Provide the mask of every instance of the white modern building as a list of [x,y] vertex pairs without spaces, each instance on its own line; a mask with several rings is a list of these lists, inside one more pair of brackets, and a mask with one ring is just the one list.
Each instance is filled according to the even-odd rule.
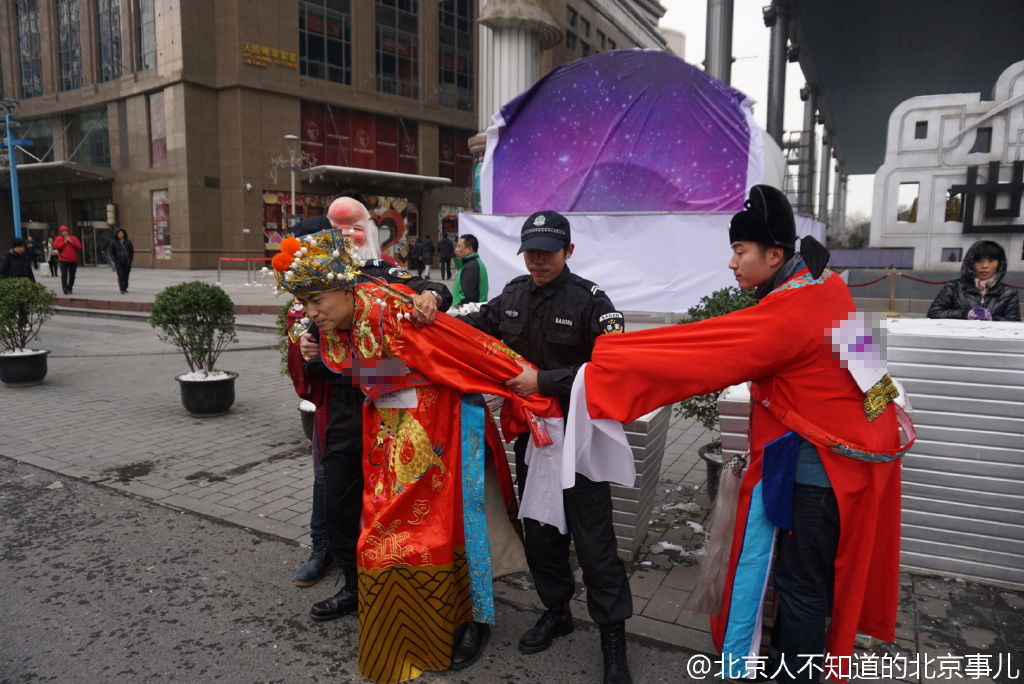
[[972,243],[980,239],[996,240],[1006,248],[1010,271],[1024,269],[1024,213],[1021,206],[1024,193],[1024,60],[1009,65],[998,77],[989,100],[983,92],[919,96],[904,100],[889,116],[884,164],[876,172],[870,243],[872,247],[914,247],[914,269],[958,269],[963,255]]

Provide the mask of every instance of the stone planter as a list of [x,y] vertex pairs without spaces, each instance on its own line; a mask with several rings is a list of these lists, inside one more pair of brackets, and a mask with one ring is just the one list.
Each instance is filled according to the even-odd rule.
[[6,387],[26,387],[42,383],[47,373],[47,357],[50,352],[49,350],[39,350],[31,353],[13,354],[0,354],[0,380]]
[[231,407],[235,399],[234,383],[239,374],[227,371],[229,377],[217,380],[185,380],[182,375],[177,377],[180,387],[182,405],[189,414],[195,417],[212,417],[226,413]]

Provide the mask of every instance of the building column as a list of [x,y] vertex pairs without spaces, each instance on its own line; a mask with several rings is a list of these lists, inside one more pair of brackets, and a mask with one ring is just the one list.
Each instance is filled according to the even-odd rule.
[[733,0],[707,0],[706,41],[705,71],[710,75],[728,84],[731,79],[733,17]]
[[835,173],[833,181],[833,192],[832,223],[833,229],[837,235],[841,235],[845,229],[845,217],[843,204],[845,197],[844,193],[845,183],[842,162],[837,159],[835,163]]
[[[482,163],[486,142],[483,132],[491,125],[491,116],[506,103],[533,85],[539,78],[539,52],[559,44],[562,39],[561,29],[541,0],[486,0],[480,11],[478,38],[478,124],[480,133],[470,138],[469,145],[476,166]],[[474,191],[474,208],[479,209],[479,199]]]
[[787,50],[789,26],[789,19],[786,8],[780,0],[776,0],[765,9],[763,15],[765,25],[771,29],[770,36],[769,78],[767,98],[767,133],[782,147],[786,73],[788,60]]
[[828,206],[829,182],[829,175],[831,163],[831,146],[827,131],[823,131],[821,149],[820,172],[819,189],[818,193],[817,216],[818,220],[826,226],[826,236],[829,221]]
[[804,102],[804,113],[803,130],[801,140],[801,153],[799,197],[800,212],[808,216],[814,216],[814,192],[816,141],[816,94],[810,86],[805,86],[801,91],[801,98]]

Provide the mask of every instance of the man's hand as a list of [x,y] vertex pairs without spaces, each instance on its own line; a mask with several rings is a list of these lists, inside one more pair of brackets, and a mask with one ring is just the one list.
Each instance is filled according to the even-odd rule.
[[299,339],[299,351],[304,361],[310,361],[319,357],[319,344],[313,340],[312,336],[308,333],[303,333]]
[[539,393],[539,386],[537,378],[538,370],[525,366],[520,362],[523,371],[516,377],[506,381],[505,385],[511,389],[516,395],[523,396]]
[[429,325],[435,320],[438,308],[438,300],[430,290],[411,297],[415,308],[413,314],[415,323],[419,325]]

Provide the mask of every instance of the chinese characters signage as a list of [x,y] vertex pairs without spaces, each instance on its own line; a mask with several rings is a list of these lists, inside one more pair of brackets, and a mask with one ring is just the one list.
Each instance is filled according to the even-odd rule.
[[[988,163],[987,180],[978,182],[978,166],[967,167],[967,183],[952,186],[949,191],[950,195],[963,194],[963,234],[1010,232],[1024,231],[1024,224],[1013,224],[1007,223],[978,225],[974,223],[975,201],[983,198],[984,204],[983,219],[1018,219],[1021,215],[1022,196],[1024,196],[1024,161],[1014,161],[1012,165],[1012,176],[1009,182],[999,183],[1000,162],[992,162]],[[1006,206],[1002,208],[996,206],[1000,196],[1006,196],[1009,200]]]
[[297,70],[297,54],[249,42],[243,42],[242,59],[243,63],[265,68],[273,64]]

